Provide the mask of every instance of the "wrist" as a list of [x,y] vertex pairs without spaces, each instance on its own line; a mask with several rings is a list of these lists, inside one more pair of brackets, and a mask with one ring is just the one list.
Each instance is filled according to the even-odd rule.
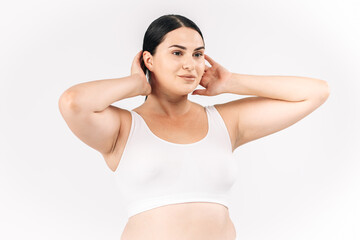
[[138,95],[146,96],[150,94],[151,92],[151,87],[146,77],[146,76],[139,74],[134,74],[136,79],[137,79],[137,83]]
[[236,76],[237,78],[236,73],[230,73],[228,77],[225,82],[224,91],[224,93],[232,93],[235,86]]

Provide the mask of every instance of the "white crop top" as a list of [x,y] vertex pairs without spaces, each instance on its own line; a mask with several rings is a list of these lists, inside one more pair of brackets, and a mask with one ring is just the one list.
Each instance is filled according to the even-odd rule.
[[208,123],[208,131],[206,137],[194,143],[186,144],[179,144],[166,141],[158,137],[151,131],[142,117],[137,113],[130,110],[132,117],[131,129],[119,164],[114,174],[121,193],[121,197],[125,204],[128,218],[138,213],[169,204],[192,202],[212,202],[222,204],[228,208],[229,202],[229,192],[236,180],[238,171],[236,161],[233,156],[231,142],[226,126],[221,116],[213,105],[205,106]]

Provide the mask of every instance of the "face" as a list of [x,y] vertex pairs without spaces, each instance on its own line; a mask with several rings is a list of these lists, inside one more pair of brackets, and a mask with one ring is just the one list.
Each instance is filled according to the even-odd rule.
[[[179,94],[183,95],[191,93],[198,85],[201,79],[205,69],[204,48],[204,43],[199,33],[191,28],[181,27],[166,34],[164,41],[157,46],[156,53],[153,55],[146,51],[143,54],[144,63],[151,72],[152,81],[156,81],[156,87],[162,91],[174,94]],[[179,76],[189,74],[195,76],[194,80],[190,80]]]

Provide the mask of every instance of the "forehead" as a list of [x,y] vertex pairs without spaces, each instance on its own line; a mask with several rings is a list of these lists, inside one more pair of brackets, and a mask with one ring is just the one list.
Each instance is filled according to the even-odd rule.
[[192,50],[195,48],[199,47],[204,45],[203,41],[199,33],[195,30],[190,28],[182,27],[177,29],[176,29],[166,34],[165,38],[161,45],[167,48],[172,45],[176,45],[175,44],[184,46]]

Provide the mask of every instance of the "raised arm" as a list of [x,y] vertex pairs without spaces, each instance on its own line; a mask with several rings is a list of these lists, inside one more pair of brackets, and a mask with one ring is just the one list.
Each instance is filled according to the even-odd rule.
[[112,153],[117,142],[121,130],[121,123],[128,111],[111,105],[113,103],[120,100],[140,95],[144,96],[151,93],[151,87],[141,69],[139,61],[141,55],[140,51],[134,59],[132,69],[132,74],[126,77],[92,81],[78,84],[71,87],[62,94],[59,99],[58,104],[61,113],[68,126],[75,135],[86,144],[100,152],[104,157]]
[[233,73],[227,82],[225,92],[244,95],[255,95],[255,97],[249,97],[229,102],[223,105],[233,112],[237,127],[236,142],[235,148],[243,144],[279,131],[288,127],[305,117],[325,102],[331,92],[328,83],[323,80],[305,77],[287,76],[267,76],[239,74]]

